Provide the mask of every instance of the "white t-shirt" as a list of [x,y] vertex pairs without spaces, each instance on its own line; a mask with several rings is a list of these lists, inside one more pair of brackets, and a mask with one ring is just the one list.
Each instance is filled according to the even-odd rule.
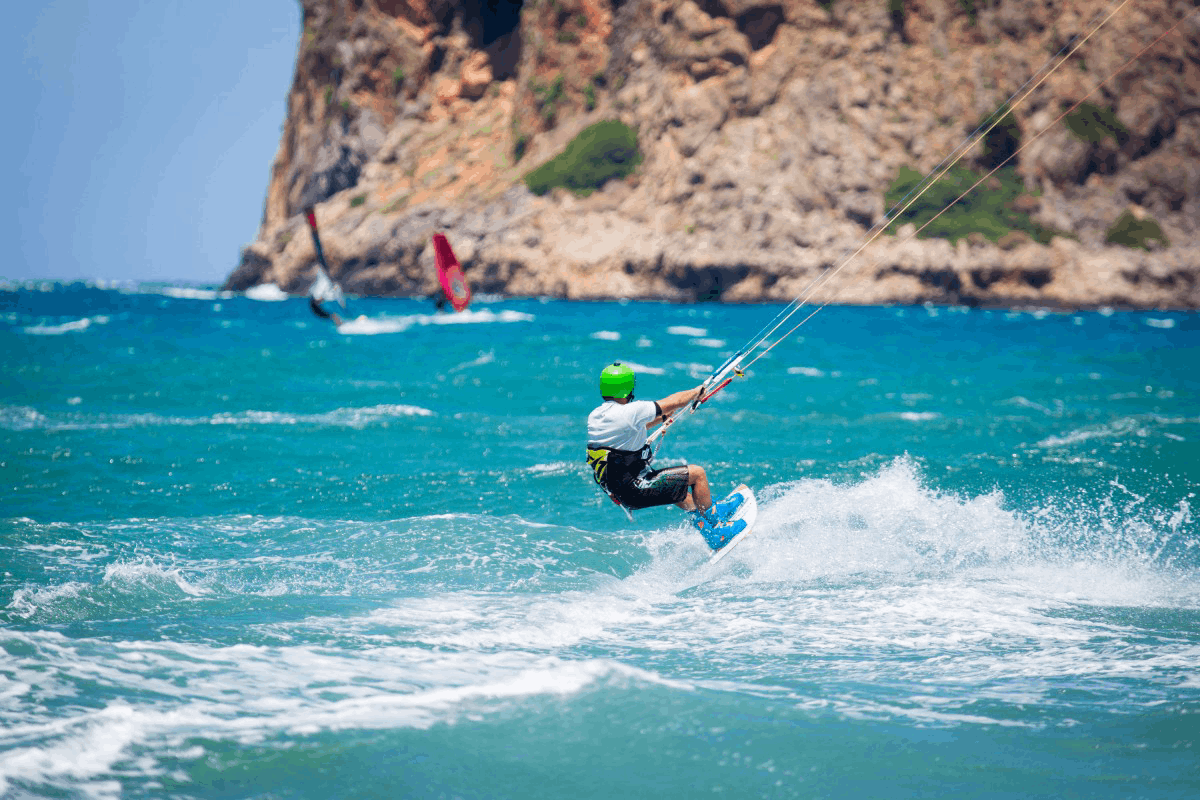
[[647,425],[658,416],[660,412],[656,403],[652,401],[634,401],[622,404],[610,400],[605,402],[591,412],[588,418],[588,446],[600,446],[622,450],[634,451],[639,450],[645,445],[648,435]]

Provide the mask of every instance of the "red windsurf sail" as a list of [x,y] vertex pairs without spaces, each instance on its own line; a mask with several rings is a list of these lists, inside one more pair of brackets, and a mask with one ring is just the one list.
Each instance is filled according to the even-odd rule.
[[456,311],[463,311],[469,304],[471,297],[471,292],[461,268],[460,264],[453,252],[449,243],[443,234],[438,233],[433,236],[433,240],[439,281],[446,296]]

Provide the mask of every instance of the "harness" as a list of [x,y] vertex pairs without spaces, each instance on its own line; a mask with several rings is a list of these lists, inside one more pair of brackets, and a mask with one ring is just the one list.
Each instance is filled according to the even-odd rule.
[[615,495],[607,483],[611,469],[620,475],[629,475],[636,477],[648,468],[653,452],[649,445],[644,445],[640,450],[632,451],[606,447],[589,445],[587,449],[587,463],[592,468],[595,481],[614,503],[620,507],[632,521],[632,513]]

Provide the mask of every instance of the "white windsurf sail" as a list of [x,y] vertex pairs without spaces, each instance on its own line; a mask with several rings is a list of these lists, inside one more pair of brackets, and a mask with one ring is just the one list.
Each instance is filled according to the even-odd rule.
[[331,279],[321,266],[316,265],[317,277],[310,288],[309,293],[312,297],[321,302],[336,302],[345,309],[345,302],[341,287]]

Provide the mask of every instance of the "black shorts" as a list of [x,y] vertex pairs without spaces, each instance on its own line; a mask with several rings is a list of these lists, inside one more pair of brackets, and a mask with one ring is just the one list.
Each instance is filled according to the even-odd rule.
[[622,476],[608,487],[611,493],[625,506],[630,509],[639,509],[682,502],[687,497],[689,468],[686,464],[657,470],[647,471],[637,476]]

